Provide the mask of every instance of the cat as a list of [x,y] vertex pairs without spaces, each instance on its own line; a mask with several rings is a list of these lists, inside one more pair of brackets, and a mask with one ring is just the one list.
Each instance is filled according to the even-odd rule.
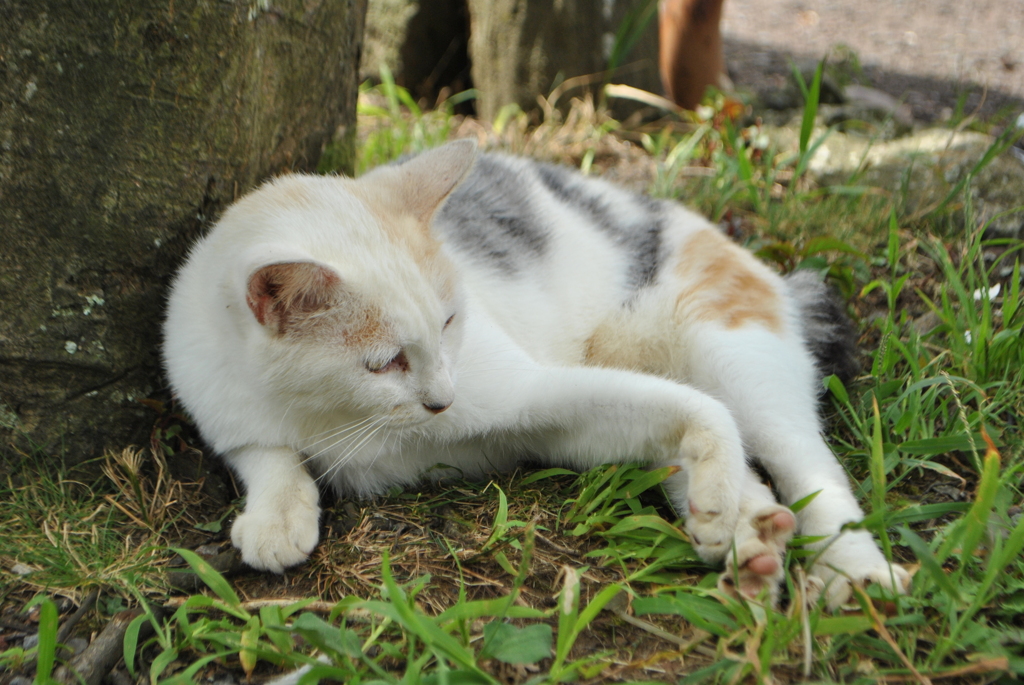
[[[314,475],[344,495],[372,496],[396,485],[414,485],[439,462],[471,478],[513,467],[525,458],[580,469],[624,460],[677,466],[666,487],[699,556],[726,565],[720,584],[726,592],[774,597],[783,576],[784,547],[794,533],[824,537],[811,572],[834,606],[849,598],[851,581],[873,582],[902,593],[910,580],[905,568],[888,564],[868,531],[839,531],[845,523],[863,518],[846,474],[820,435],[817,407],[821,373],[849,372],[854,361],[848,321],[816,274],[804,272],[783,279],[694,213],[671,201],[652,199],[561,167],[496,153],[478,154],[475,143],[463,139],[353,178],[293,174],[279,177],[240,199],[195,246],[173,283],[164,330],[164,360],[171,386],[207,441],[239,475],[248,494],[245,509],[233,523],[231,538],[249,566],[276,572],[304,561],[318,543],[319,494]],[[819,494],[795,516],[750,469],[750,457],[762,463],[785,505]]]

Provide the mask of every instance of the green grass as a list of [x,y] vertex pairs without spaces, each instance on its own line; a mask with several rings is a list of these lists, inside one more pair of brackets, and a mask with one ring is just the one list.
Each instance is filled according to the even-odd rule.
[[[29,456],[24,461],[16,482],[12,477],[0,485],[0,500],[3,504],[0,520],[0,554],[4,567],[0,589],[0,602],[13,590],[27,585],[39,590],[57,588],[75,599],[97,586],[123,586],[137,578],[153,577],[157,564],[162,536],[168,524],[163,510],[153,519],[132,521],[130,516],[136,498],[121,491],[105,477],[89,482],[69,474],[44,456]],[[15,565],[21,565],[21,574],[11,572]]]
[[[191,682],[226,670],[249,678],[309,665],[304,683],[320,678],[349,683],[443,683],[651,681],[707,683],[820,681],[835,682],[988,682],[1024,673],[1024,520],[1020,512],[1024,446],[1019,423],[1024,413],[1024,315],[1020,293],[1020,243],[983,240],[983,225],[955,238],[948,224],[977,226],[968,203],[953,195],[929,217],[901,217],[899,197],[855,184],[819,189],[803,173],[820,138],[813,138],[813,81],[798,152],[785,156],[760,134],[724,115],[731,105],[719,96],[703,120],[665,121],[628,132],[584,101],[530,129],[523,115],[510,110],[499,125],[487,127],[442,110],[424,111],[386,77],[381,86],[361,90],[358,171],[461,135],[473,135],[491,145],[575,164],[593,173],[633,165],[643,169],[650,192],[697,206],[782,270],[812,268],[830,275],[862,322],[865,372],[848,386],[827,378],[828,440],[846,467],[869,516],[860,525],[877,534],[890,558],[917,569],[909,595],[889,598],[870,586],[843,612],[831,613],[810,599],[800,565],[809,554],[794,540],[781,610],[725,597],[716,590],[717,573],[700,562],[660,489],[669,472],[616,464],[578,475],[559,469],[512,474],[490,483],[458,483],[396,494],[373,505],[328,510],[330,533],[284,590],[255,576],[227,581],[188,550],[177,550],[211,590],[169,602],[155,570],[157,543],[193,526],[158,473],[114,462],[104,481],[85,485],[44,469],[7,484],[0,550],[6,601],[94,586],[153,609],[133,623],[125,642],[126,669],[155,683]],[[29,656],[12,648],[0,654],[0,662],[14,666]],[[40,675],[49,670],[50,641],[39,642]],[[37,569],[22,578],[7,572],[15,560]],[[145,623],[154,627],[153,637],[140,638]]]

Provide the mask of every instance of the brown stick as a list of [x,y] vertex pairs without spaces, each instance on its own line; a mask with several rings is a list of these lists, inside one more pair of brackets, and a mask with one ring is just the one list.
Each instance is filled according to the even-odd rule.
[[[98,598],[99,590],[97,589],[88,595],[73,615],[69,617],[59,629],[56,638],[56,642],[60,645],[66,641],[72,630],[88,610],[92,608]],[[24,672],[31,673],[35,668],[38,657],[32,657],[26,661],[23,667]],[[26,632],[30,632],[30,629],[26,628]]]
[[[961,667],[945,671],[934,672],[926,674],[928,678],[935,680],[958,677],[978,673],[984,673],[1000,671],[1004,672],[1009,670],[1009,665],[1007,657],[995,657],[980,661]],[[895,682],[908,682],[918,680],[914,675],[902,675],[886,674],[883,680]]]
[[95,588],[83,601],[77,610],[65,622],[58,631],[57,636],[57,643],[64,643],[67,639],[75,626],[87,612],[91,609],[98,599],[99,590]]
[[[240,552],[233,547],[205,560],[219,573],[225,576],[230,576],[244,571],[248,568],[241,559]],[[166,577],[169,584],[176,589],[188,592],[195,592],[205,587],[204,581],[196,574],[189,570],[175,570],[166,572]]]
[[[287,607],[304,600],[306,598],[268,598],[242,601],[239,606],[246,611],[256,611],[265,607]],[[318,613],[330,613],[337,603],[322,601],[315,601],[303,607],[303,610]],[[182,606],[190,598],[186,597],[171,597],[162,605],[165,610],[172,611]]]
[[[143,613],[143,609],[133,609],[120,612],[114,616],[108,624],[84,651],[74,657],[66,664],[58,668],[54,677],[60,683],[67,685],[76,685],[81,682],[90,685],[99,685],[104,676],[109,672],[123,655],[123,640],[129,624],[138,616]],[[152,629],[148,622],[141,627],[140,638],[145,637]]]

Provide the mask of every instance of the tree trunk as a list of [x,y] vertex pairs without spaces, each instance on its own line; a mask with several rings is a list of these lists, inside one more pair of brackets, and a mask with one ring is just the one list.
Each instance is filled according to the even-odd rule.
[[602,0],[468,0],[471,20],[470,51],[474,87],[481,91],[477,101],[477,113],[483,120],[492,120],[505,104],[515,103],[525,110],[536,109],[538,95],[548,95],[563,79],[590,74],[598,74],[595,86],[599,85],[606,61],[603,51],[603,36],[605,29]]
[[[643,27],[630,51],[625,54],[617,69],[612,74],[608,82],[615,84],[625,84],[655,94],[661,94],[663,89],[659,71],[659,33],[657,7],[657,1],[652,5],[646,0],[615,0],[611,19],[606,35],[610,37],[614,37],[630,15],[635,26]],[[643,109],[643,105],[634,101],[609,99],[608,104],[612,114],[616,119],[623,120],[639,109]],[[645,10],[651,13],[646,15]]]
[[0,0],[0,291],[0,426],[2,449],[9,457],[32,445],[62,453],[71,463],[144,436],[154,417],[139,401],[161,387],[158,352],[166,286],[189,246],[221,208],[271,174],[291,170],[312,170],[329,144],[334,161],[351,166],[354,139],[356,80],[366,0],[187,0]]

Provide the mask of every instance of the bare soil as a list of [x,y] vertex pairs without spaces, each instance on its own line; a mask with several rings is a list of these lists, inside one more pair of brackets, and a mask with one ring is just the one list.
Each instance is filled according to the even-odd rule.
[[790,71],[790,59],[801,65],[843,45],[855,53],[864,71],[861,81],[906,100],[919,120],[931,121],[944,119],[955,110],[958,97],[966,92],[965,114],[978,110],[984,116],[1016,116],[1024,111],[1024,3],[1020,0],[729,0],[724,4],[723,27],[727,68],[737,85],[761,94],[781,87]]

